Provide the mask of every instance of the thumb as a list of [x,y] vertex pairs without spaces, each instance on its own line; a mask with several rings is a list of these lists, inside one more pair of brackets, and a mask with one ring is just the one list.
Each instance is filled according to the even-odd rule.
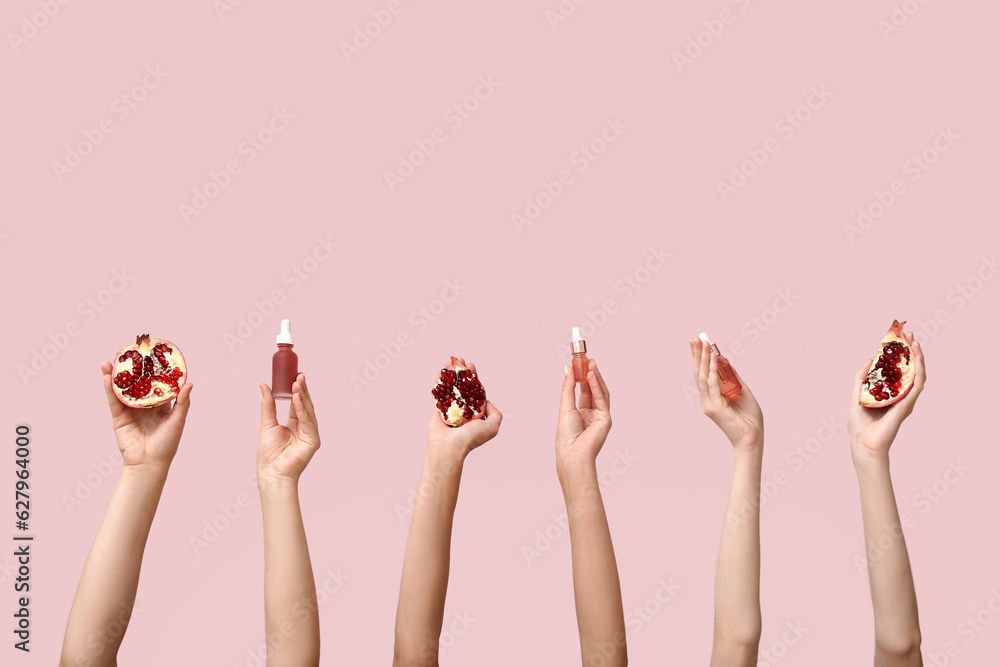
[[486,422],[491,425],[491,427],[494,431],[498,431],[503,418],[502,413],[489,401],[487,401],[485,407],[485,412]]
[[108,361],[103,361],[101,365],[103,384],[112,417],[116,418],[124,412],[127,408],[117,397],[113,389],[111,374],[113,367]]
[[566,366],[564,380],[562,386],[560,406],[560,416],[576,410],[576,386],[575,375],[571,367]]
[[190,394],[193,388],[192,383],[185,383],[179,393],[171,412],[171,419],[177,422],[178,429],[183,429],[190,406]]
[[861,369],[856,374],[853,392],[853,402],[856,403],[860,400],[860,395],[863,384],[869,372],[873,359],[869,358],[865,362]]
[[261,403],[261,418],[260,429],[262,433],[267,430],[278,425],[275,401],[273,397],[269,386],[262,383],[260,386],[262,396]]

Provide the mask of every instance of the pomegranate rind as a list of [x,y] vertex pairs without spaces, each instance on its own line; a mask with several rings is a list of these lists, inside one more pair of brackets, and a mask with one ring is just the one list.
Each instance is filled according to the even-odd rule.
[[[112,382],[112,388],[117,398],[126,406],[137,408],[153,408],[167,403],[175,398],[187,380],[186,362],[179,348],[169,340],[151,338],[148,334],[136,335],[136,343],[120,348],[113,357],[111,376],[113,380],[120,372],[133,370],[133,362],[127,358],[120,362],[122,355],[131,350],[135,350],[144,356],[151,356],[153,348],[159,345],[165,345],[174,351],[166,354],[166,359],[170,365],[171,370],[176,368],[182,373],[178,379],[176,392],[169,384],[159,381],[155,381],[151,383],[150,393],[138,399],[124,394],[122,389]],[[155,395],[156,388],[160,390],[162,395]]]
[[[437,408],[437,413],[444,423],[451,427],[459,427],[474,420],[483,418],[485,411],[485,399],[481,410],[474,410],[472,415],[466,419],[463,409],[456,403],[451,402],[446,413]],[[446,371],[453,371],[457,373],[461,371],[469,370],[466,366],[462,365],[456,357],[452,356],[451,361],[447,366],[439,371],[436,386],[441,384],[442,374]],[[460,395],[456,387],[453,391],[458,395]]]
[[[904,321],[894,320],[892,325],[880,343],[878,351],[874,357],[868,372],[868,376],[862,385],[861,394],[859,400],[860,405],[867,408],[883,408],[888,407],[902,400],[912,388],[914,383],[915,367],[912,358],[912,350],[908,341],[905,337],[903,331]],[[884,347],[891,343],[899,343],[911,352],[911,358],[907,364],[898,367],[903,371],[900,380],[901,386],[896,396],[892,396],[885,400],[877,400],[870,391],[872,374],[877,371],[876,363],[883,352]]]

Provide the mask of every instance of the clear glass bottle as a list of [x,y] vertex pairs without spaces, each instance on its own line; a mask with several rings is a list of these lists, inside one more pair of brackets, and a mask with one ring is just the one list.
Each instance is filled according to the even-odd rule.
[[708,342],[712,351],[718,356],[717,364],[721,394],[726,398],[731,398],[740,392],[742,387],[730,363],[720,352],[717,346],[711,342],[706,333],[702,332],[698,337],[703,341]]

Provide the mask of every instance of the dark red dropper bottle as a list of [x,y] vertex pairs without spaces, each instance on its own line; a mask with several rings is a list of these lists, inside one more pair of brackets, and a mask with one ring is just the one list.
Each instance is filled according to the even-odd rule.
[[272,394],[275,399],[292,399],[292,386],[298,374],[298,361],[296,353],[292,350],[294,342],[294,338],[291,333],[290,320],[284,319],[281,324],[281,330],[277,337],[278,350],[272,357]]

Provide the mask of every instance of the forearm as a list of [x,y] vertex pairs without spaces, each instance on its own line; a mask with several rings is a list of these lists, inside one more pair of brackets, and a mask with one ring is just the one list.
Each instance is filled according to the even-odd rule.
[[870,586],[874,615],[877,665],[920,665],[920,634],[916,597],[910,563],[892,485],[888,457],[859,460],[855,462],[860,491]]
[[285,484],[262,485],[260,491],[263,517],[265,566],[265,629],[267,640],[267,663],[269,667],[313,667],[319,665],[320,628],[313,572],[300,508],[297,483],[289,482]]
[[453,520],[458,498],[463,462],[432,450],[428,450],[418,490],[405,552],[395,627],[395,664],[403,667],[437,664],[438,643],[442,627],[450,564],[450,549]]
[[86,562],[68,620],[60,664],[64,666],[83,665],[94,667],[113,665],[134,606],[144,549],[167,475],[167,470],[153,467],[134,468],[125,466],[119,480]]
[[627,650],[621,589],[610,529],[601,495],[596,466],[592,461],[560,465],[559,476],[566,505],[571,543],[572,566],[577,618],[584,667],[600,665],[617,666],[627,665]]
[[734,450],[734,474],[720,544],[715,583],[715,621],[712,665],[756,665],[761,628],[760,591],[760,491],[763,450],[762,442],[752,447]]

